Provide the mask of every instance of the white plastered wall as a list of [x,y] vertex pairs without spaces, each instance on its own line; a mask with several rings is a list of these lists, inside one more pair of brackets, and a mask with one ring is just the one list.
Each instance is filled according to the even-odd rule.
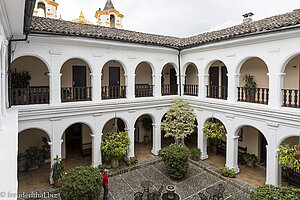
[[283,86],[284,88],[285,89],[300,89],[300,55],[299,55],[295,57],[286,65],[285,71],[284,82]]
[[142,62],[137,67],[135,71],[135,84],[147,84],[152,85],[152,70],[149,64]]
[[109,86],[109,68],[112,67],[119,67],[120,69],[120,86],[125,86],[125,78],[124,73],[125,75],[124,69],[120,63],[116,61],[109,61],[109,62],[105,64],[102,70],[102,76],[101,80],[102,82],[102,86]]

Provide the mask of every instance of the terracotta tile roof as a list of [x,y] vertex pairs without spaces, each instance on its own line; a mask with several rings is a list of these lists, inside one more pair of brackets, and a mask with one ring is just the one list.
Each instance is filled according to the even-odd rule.
[[68,21],[37,17],[32,17],[31,30],[32,33],[45,33],[65,35],[69,36],[92,37],[90,38],[106,39],[122,41],[164,46],[176,48],[189,47],[222,40],[259,33],[266,33],[275,30],[279,30],[283,28],[295,26],[300,24],[300,9],[288,13],[274,16],[257,21],[244,23],[220,30],[200,34],[195,36],[184,38],[179,38],[175,37],[151,34],[119,29],[103,27],[92,25],[76,23]]

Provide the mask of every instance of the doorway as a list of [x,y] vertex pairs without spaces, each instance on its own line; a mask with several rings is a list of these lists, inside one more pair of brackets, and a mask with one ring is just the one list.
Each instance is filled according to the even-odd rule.
[[267,154],[266,149],[266,145],[268,144],[265,138],[262,134],[263,133],[259,132],[260,138],[260,157],[259,161],[260,165],[264,166],[265,168],[266,166],[266,158]]
[[210,84],[211,88],[210,86],[210,93],[212,98],[218,98],[219,96],[219,88],[218,90],[219,82],[219,67],[211,67],[209,70]]
[[69,157],[81,155],[82,134],[82,124],[78,123],[71,126],[66,129],[66,157],[69,158]]
[[222,76],[221,77],[221,85],[222,83],[221,87],[222,85],[221,92],[221,98],[223,99],[227,99],[227,92],[228,82],[228,78],[227,74],[228,72],[226,67],[224,66],[222,66],[221,71]]
[[170,71],[170,91],[172,95],[178,94],[177,93],[177,83],[176,70],[173,68],[171,68]]
[[73,68],[73,87],[86,87],[86,67],[84,66],[75,66],[71,67]]
[[120,94],[120,68],[118,67],[109,67],[109,84],[110,88],[109,93],[110,97],[119,98]]

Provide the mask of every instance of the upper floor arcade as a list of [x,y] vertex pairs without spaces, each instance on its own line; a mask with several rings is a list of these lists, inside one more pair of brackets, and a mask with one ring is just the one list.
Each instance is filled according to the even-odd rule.
[[[203,47],[197,47],[180,51],[163,47],[146,47],[139,45],[131,45],[124,48],[124,44],[97,41],[81,40],[79,41],[61,38],[56,41],[52,38],[49,43],[43,42],[40,37],[32,36],[30,43],[20,43],[14,53],[11,67],[12,71],[10,79],[12,84],[8,91],[12,106],[36,104],[50,105],[61,105],[72,102],[82,102],[100,103],[104,101],[116,101],[137,100],[143,98],[147,98],[151,101],[168,96],[183,96],[205,102],[215,102],[262,108],[284,109],[283,107],[300,108],[300,69],[300,51],[296,44],[300,38],[295,36],[280,40],[276,39],[268,43],[263,40],[254,43],[255,38],[245,40],[215,44],[213,48]],[[18,76],[23,76],[28,72],[30,77],[26,84],[20,84],[17,80]],[[223,48],[231,43],[233,47]],[[57,41],[65,41],[58,45]],[[292,110],[299,112],[298,108]]]

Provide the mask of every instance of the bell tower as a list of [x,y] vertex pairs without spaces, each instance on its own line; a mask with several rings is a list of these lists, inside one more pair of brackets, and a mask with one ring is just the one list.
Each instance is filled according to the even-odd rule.
[[119,11],[115,10],[114,6],[111,0],[107,0],[103,10],[102,11],[100,7],[99,10],[97,10],[95,14],[95,18],[97,18],[97,25],[102,26],[113,28],[121,29],[123,28],[122,21],[124,15],[120,14]]
[[33,14],[35,16],[51,18],[57,19],[57,8],[59,4],[53,0],[37,0],[35,6]]

